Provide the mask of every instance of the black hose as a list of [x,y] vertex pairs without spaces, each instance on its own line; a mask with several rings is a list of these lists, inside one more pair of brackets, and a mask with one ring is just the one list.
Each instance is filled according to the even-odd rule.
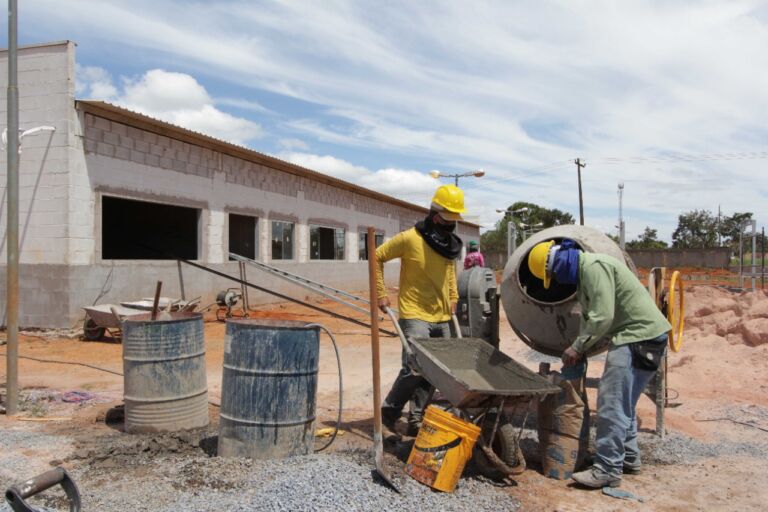
[[[17,356],[21,359],[26,359],[44,363],[60,364],[77,365],[82,366],[96,370],[105,372],[120,376],[123,376],[123,373],[92,365],[85,363],[74,362],[70,361],[52,360],[31,357],[29,356]],[[209,400],[209,404],[219,407],[221,405]],[[6,356],[6,353],[0,353],[0,356]]]
[[[120,376],[123,376],[123,374],[119,372],[96,366],[85,363],[67,361],[55,360],[50,360],[25,356],[19,356],[20,359],[26,359],[46,363],[78,365],[105,372]],[[0,353],[0,356],[6,356],[6,353]]]
[[334,348],[337,361],[339,389],[339,404],[336,424],[334,432],[330,439],[325,445],[320,448],[315,450],[315,453],[325,450],[327,448],[333,443],[339,432],[342,418],[343,404],[343,385],[342,370],[339,350],[334,336],[323,324],[314,323],[312,324],[308,324],[304,327],[318,327],[324,330],[330,337]]

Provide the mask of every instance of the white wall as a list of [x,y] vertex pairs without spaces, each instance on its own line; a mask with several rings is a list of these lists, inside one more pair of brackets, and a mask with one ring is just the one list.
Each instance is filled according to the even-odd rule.
[[[19,126],[23,130],[43,125],[55,126],[56,132],[44,132],[24,138],[21,147],[19,178],[20,264],[67,264],[71,259],[72,252],[79,254],[90,249],[77,243],[70,245],[70,226],[71,205],[88,195],[79,183],[71,184],[69,175],[70,145],[73,141],[72,130],[77,120],[73,109],[74,89],[74,44],[69,42],[19,48],[18,57]],[[0,159],[0,260],[6,262],[7,193],[6,189],[7,173],[6,151],[2,151]],[[8,52],[3,50],[0,54],[0,81],[3,85],[0,95],[0,124],[6,129],[7,110]]]

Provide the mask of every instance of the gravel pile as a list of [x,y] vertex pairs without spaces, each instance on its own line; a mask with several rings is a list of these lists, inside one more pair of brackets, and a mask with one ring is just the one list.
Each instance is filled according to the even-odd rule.
[[395,507],[416,510],[431,508],[444,511],[487,510],[519,510],[519,502],[491,483],[475,478],[463,478],[454,493],[448,494],[434,491],[398,471],[393,477],[402,494],[395,493],[373,476],[372,456],[366,451],[342,451],[331,454],[320,454],[277,461],[256,461],[183,454],[156,457],[151,460],[139,456],[131,467],[122,466],[119,473],[93,462],[71,472],[79,485],[85,510],[115,510],[200,511],[350,511],[386,510]]
[[682,434],[673,432],[668,434],[663,440],[652,434],[640,434],[639,440],[644,463],[666,465],[676,464],[681,465],[692,464],[704,458],[717,457],[740,456],[768,459],[768,437],[747,442],[719,441],[705,443],[691,438]]
[[[492,482],[473,476],[464,477],[453,494],[437,492],[413,480],[401,471],[401,464],[388,454],[385,460],[395,468],[392,475],[402,494],[396,494],[374,476],[372,455],[366,450],[352,450],[272,461],[210,457],[215,441],[208,430],[175,434],[128,436],[116,432],[74,443],[69,439],[34,432],[5,429],[0,436],[0,451],[12,447],[53,452],[68,462],[68,471],[80,488],[84,510],[231,511],[275,511],[280,510],[303,511],[356,511],[385,510],[396,507],[414,510],[431,509],[448,511],[497,509],[518,510],[520,503]],[[16,451],[0,458],[0,475],[9,476],[0,480],[1,489],[51,468],[48,462],[54,456],[40,457],[33,461]],[[32,503],[44,511],[67,508],[64,496],[58,487],[32,499]],[[0,512],[11,511],[3,503]]]
[[72,449],[72,439],[60,436],[53,436],[41,433],[34,430],[19,430],[12,428],[2,428],[0,432],[0,481],[0,490],[4,491],[10,486],[52,468],[47,462],[59,455],[69,453]]
[[455,492],[451,494],[436,492],[402,474],[393,475],[401,494],[396,493],[372,477],[372,458],[368,452],[356,451],[288,459],[277,463],[253,462],[253,468],[236,493],[213,490],[198,496],[187,494],[163,509],[167,511],[184,510],[192,512],[212,510],[211,502],[217,503],[221,510],[236,511],[262,510],[267,511],[291,510],[296,511],[335,511],[340,509],[351,511],[388,510],[386,509],[461,511],[473,509],[486,510],[518,510],[519,503],[503,491],[474,478],[462,479]]

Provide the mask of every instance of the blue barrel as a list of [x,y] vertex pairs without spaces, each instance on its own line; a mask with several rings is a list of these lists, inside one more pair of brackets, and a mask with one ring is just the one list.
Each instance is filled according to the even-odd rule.
[[218,455],[228,457],[248,457],[258,459],[268,459],[310,454],[313,449],[319,354],[319,327],[301,322],[257,319],[259,320],[227,320],[218,447]]
[[209,424],[207,385],[202,315],[198,313],[171,313],[171,320],[150,320],[149,314],[129,317],[122,323],[125,415],[125,430],[130,433],[151,432],[165,432],[204,427]]

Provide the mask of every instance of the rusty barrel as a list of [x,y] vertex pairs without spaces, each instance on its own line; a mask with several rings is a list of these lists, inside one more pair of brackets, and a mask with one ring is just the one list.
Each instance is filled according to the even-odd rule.
[[319,354],[319,327],[296,321],[260,320],[227,320],[218,447],[218,455],[228,457],[246,457],[258,459],[268,459],[310,454],[313,450],[314,430]]
[[122,323],[125,415],[125,430],[130,433],[149,432],[164,432],[203,427],[209,424],[207,384],[202,314],[188,313],[171,313],[171,319],[151,321],[149,314],[129,317]]

